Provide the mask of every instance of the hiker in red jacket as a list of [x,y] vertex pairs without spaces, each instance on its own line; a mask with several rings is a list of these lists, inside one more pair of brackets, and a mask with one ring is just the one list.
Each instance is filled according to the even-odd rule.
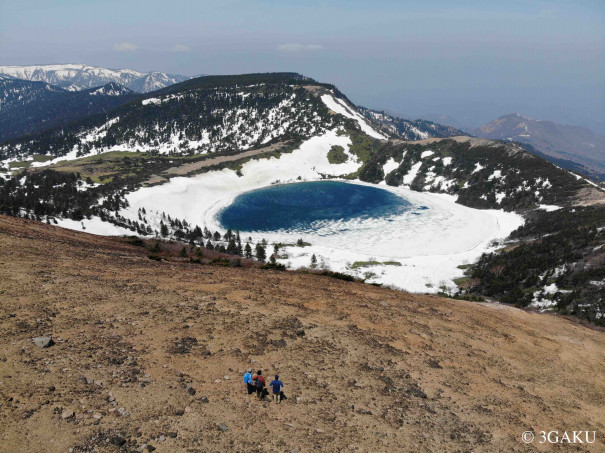
[[266,383],[264,376],[262,376],[262,370],[258,370],[257,374],[254,378],[256,390],[258,398],[262,400],[264,396],[265,387]]

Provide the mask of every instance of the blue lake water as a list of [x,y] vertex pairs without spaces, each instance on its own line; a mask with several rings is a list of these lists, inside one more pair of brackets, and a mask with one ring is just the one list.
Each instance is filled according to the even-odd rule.
[[400,214],[413,208],[411,203],[393,193],[379,188],[336,181],[318,181],[269,186],[236,196],[233,203],[219,213],[218,219],[223,227],[243,231],[308,230],[321,221],[345,221],[354,219],[385,218]]

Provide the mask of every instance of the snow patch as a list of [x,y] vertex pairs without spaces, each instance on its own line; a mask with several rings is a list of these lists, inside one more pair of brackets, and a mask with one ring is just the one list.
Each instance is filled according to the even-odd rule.
[[358,123],[362,131],[371,137],[383,140],[386,140],[387,137],[376,131],[370,126],[362,115],[348,106],[345,101],[339,99],[325,93],[321,98],[325,105],[331,110],[348,118],[353,119]]
[[391,157],[383,166],[383,170],[385,177],[391,172],[395,170],[399,167],[399,163],[394,160],[395,159]]
[[555,210],[563,209],[559,206],[553,205],[549,205],[541,204],[543,205],[539,205],[537,209],[544,210],[548,212],[557,211]]

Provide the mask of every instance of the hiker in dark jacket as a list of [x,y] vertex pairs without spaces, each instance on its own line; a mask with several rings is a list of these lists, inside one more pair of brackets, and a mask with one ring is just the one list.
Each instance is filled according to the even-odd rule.
[[281,401],[281,397],[283,388],[283,384],[279,379],[279,375],[275,375],[275,379],[269,384],[272,389],[273,396],[276,403],[280,403]]
[[258,398],[262,400],[264,396],[265,387],[266,383],[264,376],[262,376],[262,370],[258,370],[257,374],[254,378],[256,390]]

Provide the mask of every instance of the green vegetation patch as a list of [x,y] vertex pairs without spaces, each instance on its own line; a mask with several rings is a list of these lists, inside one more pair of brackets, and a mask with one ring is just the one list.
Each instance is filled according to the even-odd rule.
[[344,147],[337,145],[333,145],[327,155],[328,161],[332,164],[339,164],[344,163],[348,160],[348,156],[344,151]]
[[469,278],[467,277],[463,277],[455,279],[453,281],[458,287],[462,286],[469,281]]
[[367,267],[383,265],[396,266],[401,266],[403,265],[399,262],[395,261],[387,261],[383,262],[375,261],[356,261],[348,267],[351,269],[357,269]]
[[354,263],[350,265],[351,270],[352,269],[356,269],[366,267],[381,265],[382,263],[378,261],[355,261]]
[[354,133],[350,135],[352,144],[349,148],[350,152],[355,155],[363,162],[367,162],[370,158],[372,154],[376,147],[376,140],[363,133]]
[[37,154],[32,156],[34,160],[20,161],[10,162],[8,165],[10,169],[26,169],[30,167],[32,163],[37,162],[45,162],[51,160],[55,158],[54,156],[49,156]]

